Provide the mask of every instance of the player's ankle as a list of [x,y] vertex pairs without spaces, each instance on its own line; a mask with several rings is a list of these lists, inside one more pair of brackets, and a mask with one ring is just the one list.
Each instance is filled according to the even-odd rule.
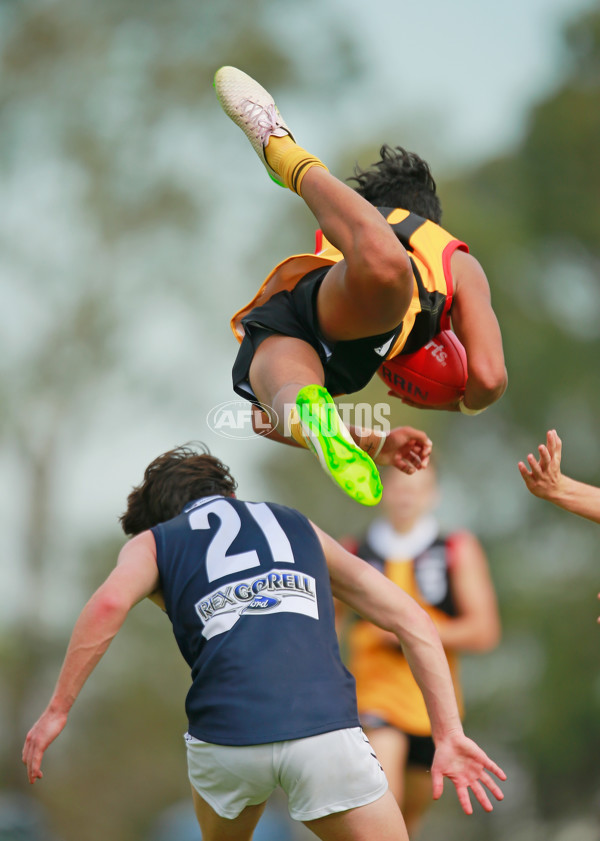
[[302,181],[308,171],[313,167],[327,168],[320,160],[295,143],[295,142],[288,134],[282,137],[272,136],[264,150],[265,158],[268,164],[281,178],[286,187],[300,195]]
[[264,149],[265,158],[267,162],[276,172],[280,171],[281,160],[290,149],[297,147],[296,143],[288,133],[283,136],[278,136],[272,135],[269,139],[267,144]]
[[303,431],[298,410],[296,406],[292,406],[288,414],[287,423],[286,434],[293,439],[303,448],[309,449],[308,443]]

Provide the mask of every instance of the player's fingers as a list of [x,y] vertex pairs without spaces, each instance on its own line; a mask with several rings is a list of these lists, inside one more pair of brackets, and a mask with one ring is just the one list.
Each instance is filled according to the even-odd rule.
[[427,443],[430,445],[432,443],[428,437],[423,431],[413,427],[409,426],[402,427],[402,428],[408,439],[413,439],[421,443]]
[[432,795],[434,800],[438,800],[442,796],[444,780],[443,775],[434,768],[432,771]]
[[26,739],[23,749],[22,754],[22,762],[27,766],[29,766],[31,755],[32,748],[29,739]]
[[494,796],[498,800],[502,800],[505,796],[496,782],[487,772],[483,771],[480,775],[480,779]]
[[530,472],[522,461],[520,461],[517,466],[520,472],[524,479],[530,478],[531,476]]
[[43,775],[40,769],[40,760],[41,758],[34,754],[30,753],[24,761],[27,767],[27,776],[30,783],[33,784],[37,779],[41,779]]
[[540,457],[540,466],[543,470],[547,469],[550,464],[551,460],[550,453],[546,445],[541,444],[543,445],[539,445],[538,449]]
[[479,781],[474,781],[471,785],[471,789],[474,795],[478,801],[485,811],[489,812],[493,811],[493,807],[485,790]]
[[555,451],[556,457],[560,462],[562,450],[562,442],[555,430],[554,432],[556,440],[556,446]]
[[508,778],[506,774],[501,767],[486,755],[484,762],[484,766],[488,771],[492,771],[500,780],[504,781]]
[[460,786],[456,785],[457,796],[460,804],[465,814],[470,815],[473,813],[473,808],[469,797],[468,790],[466,786]]
[[531,470],[531,474],[532,474],[534,478],[539,478],[541,475],[540,467],[535,457],[530,453],[527,457],[527,461]]
[[37,779],[42,779],[43,774],[39,768],[32,768],[28,770],[28,778],[30,783],[33,784],[35,783]]
[[410,449],[408,457],[408,460],[412,463],[417,467],[421,467],[422,457],[420,452],[414,449]]

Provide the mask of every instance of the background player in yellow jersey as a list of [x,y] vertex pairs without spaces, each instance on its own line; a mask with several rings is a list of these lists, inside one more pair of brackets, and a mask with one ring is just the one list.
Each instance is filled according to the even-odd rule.
[[[461,651],[482,652],[492,649],[500,639],[500,623],[495,594],[484,552],[479,542],[470,532],[462,531],[442,535],[434,510],[439,498],[435,470],[431,467],[412,476],[388,469],[383,472],[383,517],[374,521],[360,542],[346,541],[347,547],[362,557],[417,600],[435,622],[447,655],[461,714],[463,710],[457,655]],[[392,635],[363,620],[353,621],[346,615],[348,664],[356,680],[359,716],[404,816],[410,838],[416,835],[424,812],[432,801],[430,770],[435,750],[430,723],[422,695],[410,672],[407,661]]]
[[379,503],[382,486],[376,465],[390,464],[409,472],[426,465],[431,444],[424,432],[402,427],[384,436],[378,431],[345,428],[330,395],[356,392],[366,384],[386,357],[426,344],[437,332],[452,302],[452,324],[468,355],[468,378],[464,399],[445,408],[477,414],[501,396],[507,383],[499,326],[491,306],[488,282],[478,262],[468,254],[466,246],[439,227],[440,207],[428,165],[417,156],[387,149],[371,174],[359,175],[357,191],[332,176],[320,160],[298,146],[276,107],[271,95],[249,76],[234,67],[222,67],[215,75],[215,91],[224,110],[247,136],[273,180],[299,193],[315,216],[326,240],[321,255],[295,255],[275,268],[250,304],[234,316],[233,329],[241,344],[233,373],[235,391],[269,412],[279,440],[312,448],[326,471],[346,493],[367,506]]

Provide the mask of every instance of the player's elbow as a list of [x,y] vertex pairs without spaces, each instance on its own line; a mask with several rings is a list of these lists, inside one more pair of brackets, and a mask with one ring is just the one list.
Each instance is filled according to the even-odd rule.
[[101,589],[96,592],[92,600],[91,608],[93,612],[95,622],[99,625],[104,625],[120,622],[132,606],[131,601],[125,596],[114,589]]
[[469,365],[469,373],[468,378],[472,388],[475,384],[478,393],[487,406],[500,399],[507,387],[507,372],[505,367],[503,361],[489,360],[482,360]]
[[485,626],[482,626],[474,637],[470,650],[476,653],[483,653],[491,651],[497,647],[501,640],[501,629],[499,620],[497,621],[488,621]]
[[405,611],[402,623],[395,621],[391,622],[389,628],[398,638],[400,642],[403,646],[413,647],[418,646],[423,643],[431,643],[431,641],[439,641],[439,635],[435,625],[428,613],[415,602],[411,605],[409,617]]

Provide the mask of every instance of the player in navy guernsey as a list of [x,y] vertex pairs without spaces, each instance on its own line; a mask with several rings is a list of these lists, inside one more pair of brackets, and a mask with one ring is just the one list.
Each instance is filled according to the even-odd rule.
[[353,679],[341,663],[334,634],[333,605],[326,562],[316,533],[304,515],[280,505],[246,502],[221,496],[211,496],[187,504],[180,515],[153,528],[161,590],[179,647],[192,671],[193,682],[186,703],[190,734],[197,739],[228,745],[246,745],[301,738],[336,729],[359,726]]
[[192,684],[186,703],[189,725],[186,735],[189,775],[203,841],[248,841],[270,795],[279,785],[288,795],[290,814],[323,839],[407,841],[406,827],[379,763],[358,724],[354,681],[340,661],[333,616],[332,594],[365,617],[397,635],[425,698],[436,749],[432,770],[433,798],[441,797],[444,775],[452,780],[465,813],[472,813],[469,789],[487,812],[493,809],[484,785],[498,800],[504,796],[489,772],[504,780],[506,774],[463,732],[446,657],[432,622],[417,603],[372,567],[352,555],[295,510],[271,503],[238,501],[234,496],[236,484],[227,467],[211,455],[182,447],[156,458],[145,471],[143,483],[132,491],[121,522],[126,533],[135,536],[122,548],[116,567],[86,604],[75,625],[54,693],[45,711],[27,735],[22,757],[31,783],[42,777],[41,764],[44,752],[65,726],[71,705],[134,605],[147,596],[166,610],[181,651],[192,671]]

